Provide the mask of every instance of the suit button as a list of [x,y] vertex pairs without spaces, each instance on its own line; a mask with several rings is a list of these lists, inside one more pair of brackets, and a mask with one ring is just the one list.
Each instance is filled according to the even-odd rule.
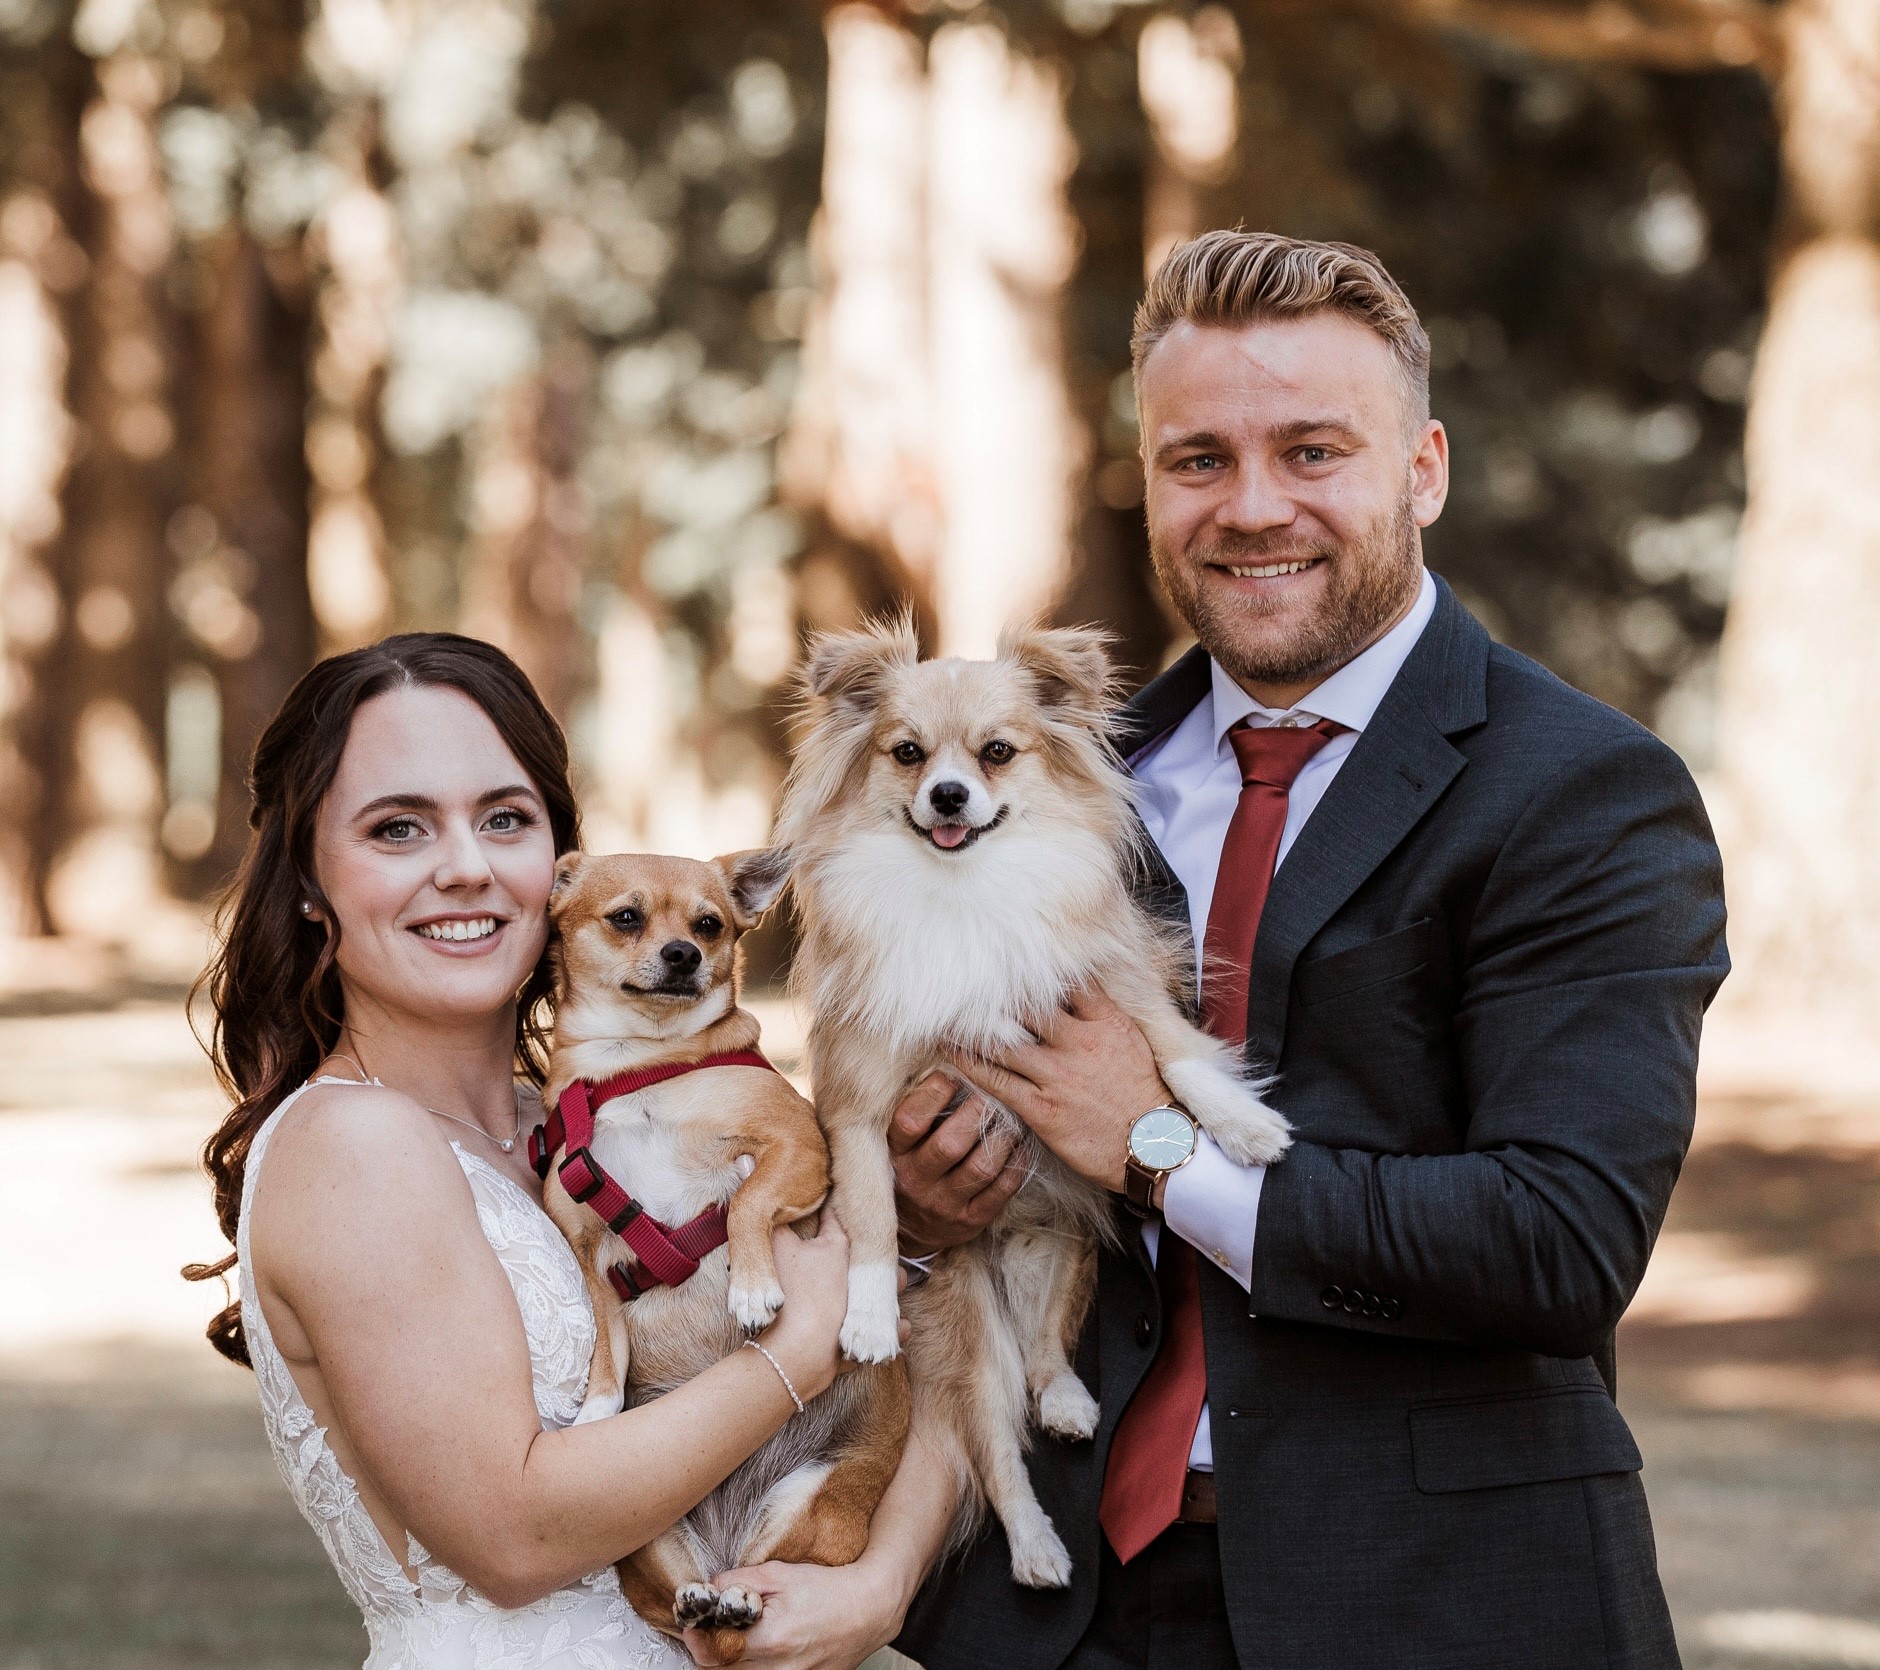
[[1375,1316],[1379,1314],[1380,1308],[1380,1301],[1376,1295],[1367,1293],[1363,1296],[1361,1309],[1365,1316]]
[[1322,1290],[1320,1301],[1324,1308],[1335,1310],[1339,1308],[1343,1302],[1344,1296],[1343,1290],[1335,1285],[1329,1285]]
[[1402,1302],[1394,1298],[1389,1298],[1382,1301],[1381,1312],[1383,1319],[1393,1321],[1401,1317],[1403,1310]]
[[1153,1334],[1153,1323],[1151,1317],[1146,1313],[1141,1313],[1135,1321],[1135,1340],[1138,1345],[1146,1347],[1149,1343]]
[[1361,1291],[1353,1289],[1346,1293],[1342,1307],[1343,1311],[1347,1314],[1355,1315],[1360,1313],[1362,1309],[1364,1296]]

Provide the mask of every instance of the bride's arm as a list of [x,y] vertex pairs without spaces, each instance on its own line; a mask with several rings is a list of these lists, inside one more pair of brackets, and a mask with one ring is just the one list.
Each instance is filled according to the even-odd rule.
[[[308,1098],[274,1136],[256,1195],[266,1206],[250,1226],[257,1289],[292,1313],[278,1333],[301,1332],[358,1463],[389,1507],[429,1552],[500,1605],[523,1605],[639,1547],[697,1503],[796,1412],[775,1368],[755,1351],[740,1351],[655,1402],[603,1421],[544,1434],[533,1402],[529,1352],[511,1287],[479,1228],[467,1181],[435,1124],[402,1095],[363,1089]],[[826,1214],[824,1232],[812,1241],[780,1236],[779,1267],[788,1302],[764,1341],[806,1400],[831,1382],[836,1366],[835,1338],[846,1303],[847,1244]]]

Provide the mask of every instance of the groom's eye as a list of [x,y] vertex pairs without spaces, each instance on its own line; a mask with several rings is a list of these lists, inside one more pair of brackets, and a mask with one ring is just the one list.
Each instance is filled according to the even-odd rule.
[[921,764],[928,757],[919,745],[911,741],[900,742],[890,751],[893,759],[903,766],[911,767]]
[[1016,750],[1010,743],[1001,739],[996,739],[987,743],[980,753],[980,760],[989,765],[996,766],[1006,764],[1015,756]]
[[610,914],[607,919],[616,928],[626,932],[637,933],[642,929],[644,921],[642,913],[639,909],[632,907],[625,907]]

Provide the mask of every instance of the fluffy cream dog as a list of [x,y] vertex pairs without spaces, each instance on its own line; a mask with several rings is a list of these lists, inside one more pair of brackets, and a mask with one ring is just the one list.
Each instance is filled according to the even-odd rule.
[[[1011,630],[994,661],[924,660],[904,621],[817,640],[802,675],[807,723],[786,785],[776,840],[791,862],[802,931],[795,974],[812,1012],[810,1055],[819,1113],[831,1147],[834,1202],[854,1248],[843,1349],[860,1362],[884,1361],[897,1351],[896,1218],[887,1129],[900,1096],[950,1048],[979,1053],[1020,1042],[1078,986],[1095,982],[1144,1029],[1166,1084],[1228,1155],[1245,1163],[1273,1161],[1288,1144],[1286,1123],[1260,1100],[1232,1052],[1185,1020],[1177,1001],[1186,954],[1133,901],[1128,884],[1141,836],[1128,781],[1105,738],[1113,681],[1102,635],[1088,630]],[[909,1300],[916,1420],[944,1440],[1006,1528],[1016,1581],[1041,1588],[1069,1582],[1070,1557],[1032,1490],[1023,1460],[1029,1413],[1055,1435],[1085,1440],[1096,1432],[1098,1409],[1068,1361],[1093,1290],[1096,1239],[1115,1230],[1111,1198],[1033,1143],[1033,1175],[985,1237],[946,1256]]]

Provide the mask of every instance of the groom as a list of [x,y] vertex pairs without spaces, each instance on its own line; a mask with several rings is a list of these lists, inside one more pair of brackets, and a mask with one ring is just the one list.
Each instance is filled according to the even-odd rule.
[[[1294,1148],[1270,1169],[1238,1167],[1207,1141],[1129,1145],[1137,1118],[1172,1099],[1137,1029],[1093,991],[1035,1044],[967,1067],[1069,1164],[1119,1195],[1120,1246],[1103,1254],[1097,1302],[1075,1360],[1104,1411],[1095,1443],[1036,1442],[1033,1477],[1077,1564],[1068,1591],[1015,1587],[998,1527],[928,1584],[897,1644],[931,1669],[1564,1670],[1677,1665],[1633,1441],[1612,1400],[1614,1328],[1642,1276],[1691,1132],[1699,1023],[1726,970],[1719,861],[1696,789],[1676,757],[1643,729],[1497,644],[1422,564],[1421,537],[1447,496],[1448,440],[1428,414],[1428,342],[1406,297],[1373,255],[1345,246],[1217,231],[1175,251],[1138,309],[1133,346],[1154,567],[1200,644],[1126,708],[1120,734],[1157,852],[1144,897],[1193,933],[1204,1022],[1278,1077],[1270,1097],[1296,1127]],[[976,1143],[976,1109],[940,1116],[946,1085],[912,1093],[894,1129],[906,1244],[913,1254],[974,1235],[1017,1184],[1005,1150]]]

